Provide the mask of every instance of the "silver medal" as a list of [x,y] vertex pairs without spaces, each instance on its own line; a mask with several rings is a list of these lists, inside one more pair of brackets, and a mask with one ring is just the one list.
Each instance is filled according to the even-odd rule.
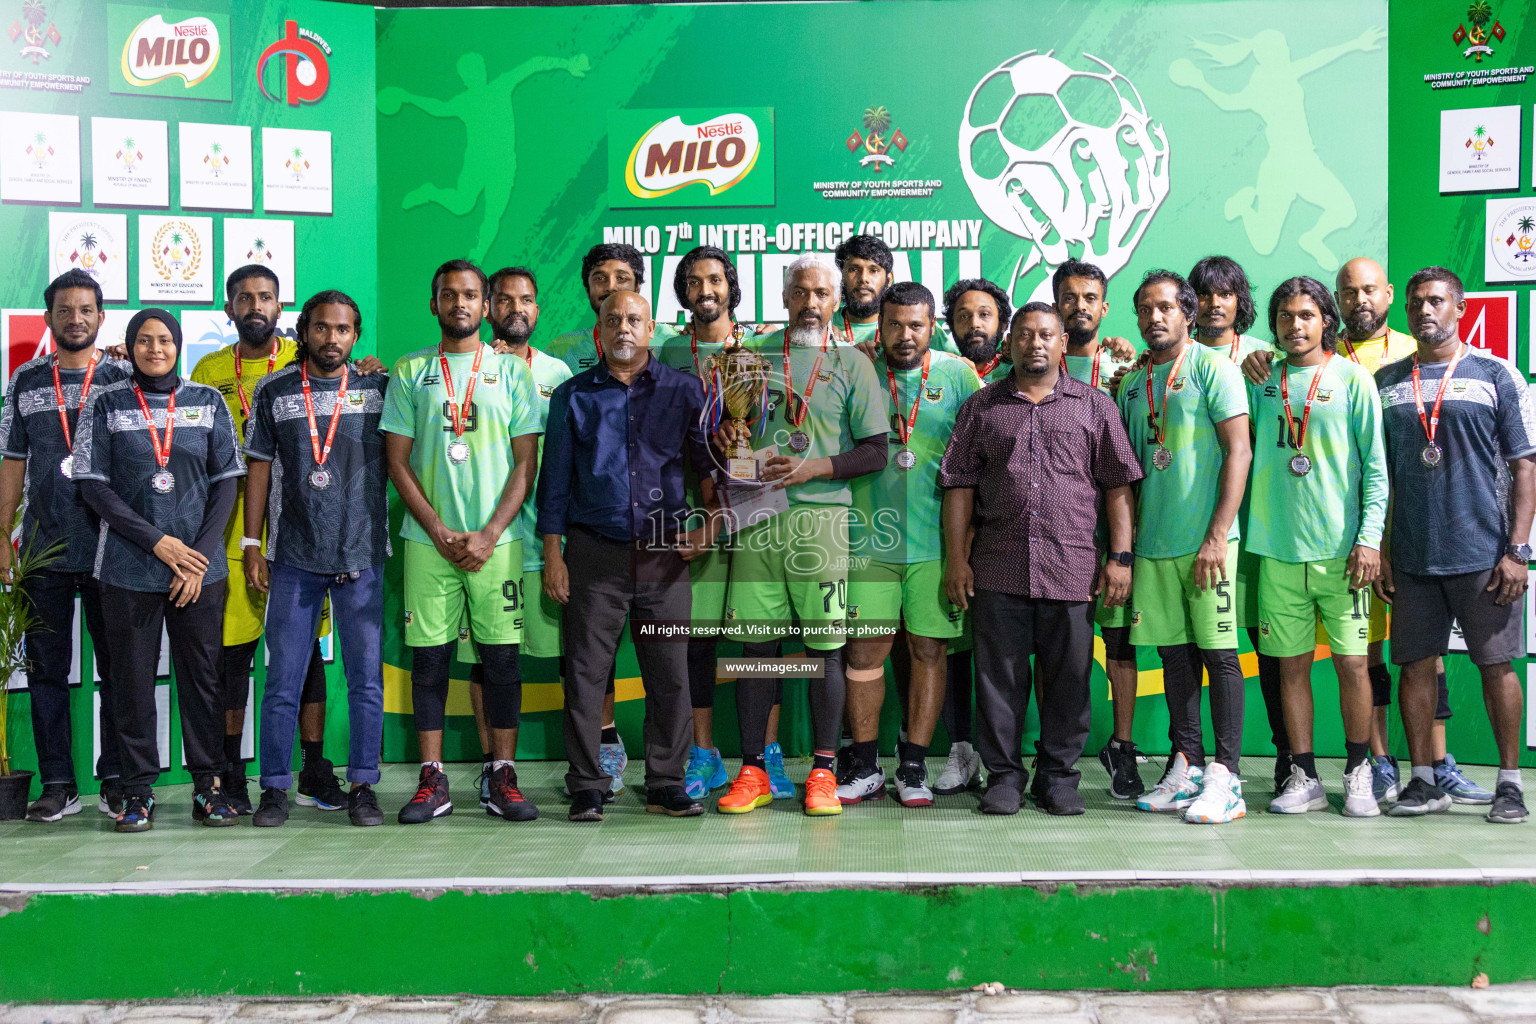
[[894,457],[894,462],[897,468],[903,472],[909,471],[916,465],[917,459],[916,454],[910,448],[904,447],[898,451]]
[[1443,457],[1443,449],[1436,442],[1430,441],[1421,452],[1421,461],[1426,467],[1434,468],[1441,464]]
[[170,470],[161,470],[153,475],[151,479],[151,486],[158,494],[170,494],[175,484],[174,476]]
[[1172,465],[1173,457],[1171,450],[1160,444],[1154,450],[1152,458],[1152,463],[1155,469],[1160,470],[1166,470]]
[[788,443],[789,448],[796,453],[802,453],[809,449],[810,443],[810,438],[805,432],[797,430],[791,433]]
[[1289,467],[1292,473],[1299,477],[1307,475],[1310,471],[1312,467],[1311,459],[1306,455],[1298,453],[1291,458],[1289,462]]
[[462,464],[468,461],[470,454],[470,448],[467,442],[457,440],[449,444],[447,451],[447,457],[453,464]]
[[60,464],[60,471],[64,478],[73,480],[73,454],[64,457]]
[[323,490],[329,487],[331,483],[331,476],[329,472],[322,468],[317,468],[309,475],[308,480],[312,488],[319,490]]

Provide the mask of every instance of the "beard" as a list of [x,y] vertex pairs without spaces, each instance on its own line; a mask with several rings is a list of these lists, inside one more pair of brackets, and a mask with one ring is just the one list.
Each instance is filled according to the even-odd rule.
[[976,363],[987,363],[997,354],[1001,332],[988,333],[980,330],[974,330],[965,336],[955,338],[956,344],[964,358]]
[[1144,340],[1150,350],[1161,353],[1169,350],[1179,344],[1181,339],[1178,333],[1170,331],[1155,340],[1144,336]]
[[860,302],[850,296],[845,299],[845,309],[850,318],[861,320],[877,314],[880,308],[880,295],[870,302]]
[[1457,325],[1453,323],[1442,327],[1417,327],[1412,331],[1412,335],[1416,341],[1437,345],[1444,343],[1454,337],[1457,331]]
[[68,352],[78,352],[86,350],[94,346],[97,338],[97,332],[90,332],[78,342],[71,340],[68,336],[61,334],[53,336],[58,347]]
[[1098,332],[1098,325],[1096,324],[1091,327],[1085,327],[1067,326],[1065,331],[1069,345],[1077,347],[1085,346],[1094,340]]
[[527,343],[533,328],[526,315],[519,313],[513,313],[503,322],[491,321],[493,339],[510,345],[519,346]]
[[1387,319],[1385,310],[1379,315],[1373,310],[1358,308],[1348,317],[1344,318],[1344,325],[1346,332],[1352,339],[1362,339],[1370,337],[1378,331]]
[[347,360],[347,355],[341,349],[327,347],[310,353],[309,358],[320,371],[326,374],[335,373]]
[[275,331],[275,323],[262,318],[257,320],[247,317],[235,321],[235,325],[239,339],[251,348],[258,348],[266,346],[270,341]]
[[788,333],[788,339],[791,345],[806,347],[820,346],[827,335],[824,327],[819,325],[815,327],[791,327]]
[[446,336],[455,340],[462,340],[479,332],[480,322],[476,320],[461,326],[449,319],[438,317],[441,330]]
[[926,350],[914,349],[909,357],[898,356],[895,352],[890,350],[886,351],[886,362],[892,369],[904,371],[911,370],[921,366]]
[[1225,333],[1228,328],[1209,325],[1197,325],[1197,330],[1200,337],[1210,339],[1219,338]]
[[709,324],[718,320],[723,312],[721,305],[717,303],[710,307],[694,307],[690,311],[693,320],[700,324]]

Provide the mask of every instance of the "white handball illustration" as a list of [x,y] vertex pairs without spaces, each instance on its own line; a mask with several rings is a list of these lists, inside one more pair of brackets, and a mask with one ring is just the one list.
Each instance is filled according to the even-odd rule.
[[[1048,52],[1031,50],[1007,60],[981,78],[968,99],[959,132],[959,156],[965,179],[979,207],[994,226],[1033,243],[1016,263],[1007,291],[1012,295],[1019,280],[1043,262],[1049,270],[1074,257],[1098,264],[1110,278],[1123,269],[1169,191],[1169,146],[1162,126],[1151,119],[1135,86],[1105,61],[1084,53],[1098,68],[1078,71]],[[1051,301],[1049,277],[1029,297]]]

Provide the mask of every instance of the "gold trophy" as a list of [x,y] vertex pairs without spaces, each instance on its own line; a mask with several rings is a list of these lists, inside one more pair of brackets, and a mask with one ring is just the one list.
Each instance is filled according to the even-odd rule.
[[724,452],[727,476],[734,481],[756,482],[759,478],[759,469],[750,440],[749,418],[756,408],[759,418],[766,415],[767,387],[772,366],[768,360],[740,345],[730,345],[708,359],[705,363],[711,400],[719,403],[724,423],[732,428],[733,439]]

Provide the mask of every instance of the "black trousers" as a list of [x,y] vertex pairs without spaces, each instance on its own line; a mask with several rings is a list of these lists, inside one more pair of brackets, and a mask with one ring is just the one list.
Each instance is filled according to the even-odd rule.
[[1035,658],[1034,674],[1040,689],[1039,785],[1047,789],[1054,784],[1076,785],[1080,774],[1075,768],[1090,732],[1090,684],[1094,633],[1091,602],[1063,602],[978,590],[972,602],[976,673],[977,748],[992,784],[1006,784],[1022,790],[1028,774],[1020,748],[1032,688],[1031,655]]
[[[604,702],[621,633],[628,618],[646,695],[643,731],[647,787],[681,786],[692,735],[692,713],[687,666],[688,626],[691,615],[691,589],[687,565],[674,550],[649,550],[610,540],[577,525],[567,537],[565,557],[570,579],[570,596],[562,620],[565,656],[563,733],[569,768],[566,778],[569,789],[607,789],[610,783],[598,762]],[[673,627],[673,636],[656,636],[656,627]]]
[[[111,724],[111,659],[107,645],[97,582],[87,573],[59,573],[42,570],[26,582],[25,595],[39,624],[24,634],[33,735],[41,784],[75,784],[69,678],[73,657],[74,598],[79,594],[86,628],[92,640],[95,666],[101,679],[100,723],[101,751],[94,770],[101,780],[120,775],[119,758]],[[82,675],[83,685],[89,690],[89,681]]]
[[149,796],[159,774],[155,688],[162,627],[168,635],[181,725],[181,741],[189,771],[199,785],[208,783],[224,766],[223,743],[224,730],[220,670],[226,581],[204,585],[198,600],[181,609],[174,606],[167,593],[145,593],[102,584],[101,603],[113,668],[112,709],[121,762],[121,780],[127,795]]

